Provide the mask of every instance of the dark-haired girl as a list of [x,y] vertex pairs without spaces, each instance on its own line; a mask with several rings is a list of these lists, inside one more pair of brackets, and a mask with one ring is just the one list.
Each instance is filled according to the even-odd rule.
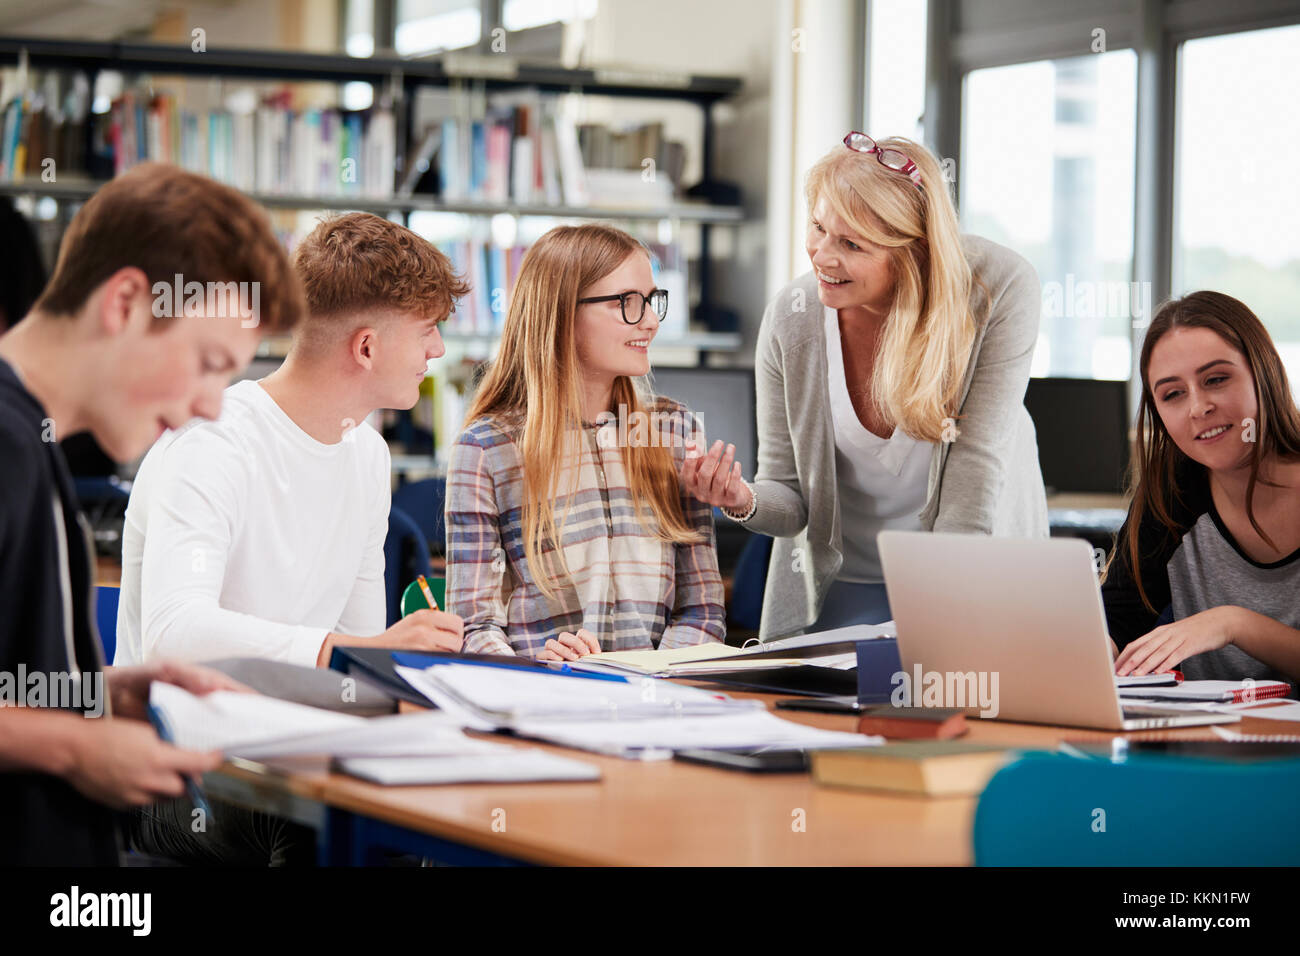
[[1109,630],[1117,648],[1116,671],[1120,676],[1180,668],[1188,679],[1300,679],[1300,418],[1279,354],[1260,320],[1241,301],[1217,292],[1198,292],[1165,304],[1152,320],[1140,357],[1142,396],[1138,418],[1133,499],[1102,588]]

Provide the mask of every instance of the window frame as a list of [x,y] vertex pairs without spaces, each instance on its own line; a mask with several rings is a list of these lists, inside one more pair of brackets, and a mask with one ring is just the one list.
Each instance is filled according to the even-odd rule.
[[[1189,40],[1300,24],[1300,9],[1287,0],[1236,0],[1229,6],[1209,0],[1100,0],[1087,10],[1068,0],[928,0],[926,111],[924,125],[926,145],[941,156],[962,156],[962,92],[965,78],[972,70],[1074,56],[1089,52],[1093,29],[1104,28],[1107,51],[1131,47],[1137,54],[1137,97],[1134,168],[1134,220],[1132,281],[1151,282],[1153,304],[1171,295],[1175,234],[1176,125],[1179,66],[1182,45]],[[1131,364],[1129,383],[1130,419],[1135,412],[1141,395],[1137,367],[1145,327],[1130,328]],[[961,173],[953,187],[960,204]]]

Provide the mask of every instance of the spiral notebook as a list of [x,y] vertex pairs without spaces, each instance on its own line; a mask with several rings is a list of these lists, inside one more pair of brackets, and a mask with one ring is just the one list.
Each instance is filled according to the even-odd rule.
[[1288,696],[1293,688],[1289,683],[1269,680],[1252,681],[1197,680],[1184,682],[1175,686],[1131,687],[1119,687],[1119,693],[1122,700],[1144,699],[1149,700],[1167,700],[1241,703]]

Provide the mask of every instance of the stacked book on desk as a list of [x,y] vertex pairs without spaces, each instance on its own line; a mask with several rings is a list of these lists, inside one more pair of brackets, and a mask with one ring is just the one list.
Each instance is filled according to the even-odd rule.
[[895,742],[867,749],[817,753],[813,755],[812,769],[815,782],[828,786],[887,791],[928,796],[967,796],[979,794],[994,774],[1012,759],[1017,753],[1008,747],[950,740]]

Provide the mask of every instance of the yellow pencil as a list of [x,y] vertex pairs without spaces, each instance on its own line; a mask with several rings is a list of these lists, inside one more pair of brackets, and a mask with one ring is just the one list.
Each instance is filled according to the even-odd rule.
[[438,610],[438,605],[429,586],[425,576],[422,574],[418,576],[417,581],[424,596],[428,604],[431,609]]

